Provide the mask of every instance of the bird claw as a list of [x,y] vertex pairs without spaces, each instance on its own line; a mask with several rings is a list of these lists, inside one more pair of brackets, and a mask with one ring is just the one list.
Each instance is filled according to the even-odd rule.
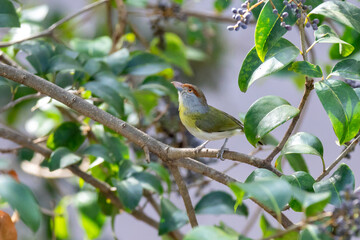
[[217,158],[218,158],[223,161],[225,160],[223,157],[224,151],[230,150],[227,148],[221,148],[217,154]]
[[197,154],[206,146],[199,145],[201,146],[196,147],[195,150],[196,155]]

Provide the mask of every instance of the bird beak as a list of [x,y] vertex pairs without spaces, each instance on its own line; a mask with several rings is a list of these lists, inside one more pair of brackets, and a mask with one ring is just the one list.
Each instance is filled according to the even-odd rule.
[[183,89],[183,84],[179,82],[175,81],[170,82],[175,86],[175,87],[180,93]]

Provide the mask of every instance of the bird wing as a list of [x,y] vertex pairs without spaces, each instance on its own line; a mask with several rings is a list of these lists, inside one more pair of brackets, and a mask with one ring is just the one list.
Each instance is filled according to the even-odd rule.
[[238,129],[243,130],[243,125],[239,120],[224,112],[213,107],[209,106],[210,110],[206,113],[206,118],[198,119],[197,119],[195,123],[196,127],[197,127],[203,131],[211,133],[212,132],[221,132],[234,130]]

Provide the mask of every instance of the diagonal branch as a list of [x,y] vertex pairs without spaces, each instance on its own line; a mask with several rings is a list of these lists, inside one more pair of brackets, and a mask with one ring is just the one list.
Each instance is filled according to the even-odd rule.
[[197,217],[196,219],[195,211],[193,207],[189,193],[185,183],[182,177],[178,168],[179,167],[173,166],[175,165],[168,164],[168,166],[170,170],[174,177],[175,181],[178,186],[181,197],[182,196],[186,210],[187,214],[189,218],[190,223],[192,227],[193,228],[197,226],[198,226]]
[[0,113],[4,112],[18,104],[24,101],[31,99],[35,99],[43,97],[44,95],[39,94],[41,93],[34,93],[36,94],[32,94],[26,95],[15,100],[10,102],[1,108],[0,109]]
[[78,11],[56,22],[46,29],[38,33],[25,38],[7,42],[0,42],[0,48],[7,47],[8,47],[15,44],[34,39],[42,37],[47,37],[52,36],[55,29],[66,22],[90,10],[109,1],[110,0],[101,0],[96,2],[95,2],[84,7]]

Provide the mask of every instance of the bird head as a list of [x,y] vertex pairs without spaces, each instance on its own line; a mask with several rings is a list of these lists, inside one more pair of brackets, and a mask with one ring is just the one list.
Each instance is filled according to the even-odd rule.
[[207,101],[204,94],[203,93],[199,88],[194,85],[186,83],[184,84],[179,82],[173,81],[172,83],[178,91],[179,99],[179,107],[184,109],[188,111],[199,112],[204,112],[208,111],[209,107],[207,103]]

